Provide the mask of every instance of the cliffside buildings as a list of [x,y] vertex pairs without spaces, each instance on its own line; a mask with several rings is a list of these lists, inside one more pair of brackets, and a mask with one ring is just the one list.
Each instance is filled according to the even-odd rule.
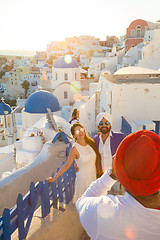
[[141,19],[137,19],[130,23],[129,27],[126,30],[126,39],[125,44],[126,50],[127,52],[130,48],[135,46],[140,43],[144,41],[144,38],[146,31],[157,29],[159,29],[160,28],[160,24],[158,22],[156,23],[146,21]]

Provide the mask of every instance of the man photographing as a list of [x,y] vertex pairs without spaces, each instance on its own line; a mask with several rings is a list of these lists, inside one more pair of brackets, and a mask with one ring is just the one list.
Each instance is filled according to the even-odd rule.
[[[111,240],[109,239],[124,240],[132,239],[135,240],[160,240],[160,229],[159,225],[160,219],[160,137],[156,134],[150,131],[142,130],[128,135],[120,144],[115,155],[113,167],[104,173],[101,178],[92,183],[88,189],[77,202],[76,205],[82,225],[92,240]],[[106,190],[108,191],[115,182],[116,177],[125,188],[126,192],[124,196],[103,195]]]

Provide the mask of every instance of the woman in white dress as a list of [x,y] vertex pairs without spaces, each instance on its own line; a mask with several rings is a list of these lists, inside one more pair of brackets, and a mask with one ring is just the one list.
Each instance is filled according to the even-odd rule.
[[77,121],[71,128],[71,132],[76,141],[72,147],[69,154],[68,158],[66,162],[60,170],[56,173],[54,177],[50,177],[46,180],[50,183],[54,181],[63,174],[67,171],[73,162],[75,160],[79,169],[79,170],[76,174],[75,187],[75,191],[73,199],[74,204],[80,196],[81,197],[82,195],[92,182],[96,180],[97,173],[96,168],[97,163],[98,159],[98,153],[94,140],[93,140],[87,135],[85,130],[83,126],[79,123]]

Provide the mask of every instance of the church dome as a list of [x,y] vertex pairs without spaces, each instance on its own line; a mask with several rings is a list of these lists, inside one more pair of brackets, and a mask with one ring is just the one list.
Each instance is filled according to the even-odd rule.
[[51,112],[59,111],[60,110],[60,106],[57,98],[52,94],[47,91],[39,91],[30,95],[27,100],[25,104],[25,112],[32,113],[47,113],[47,108],[50,108]]
[[0,104],[0,115],[10,114],[12,112],[11,107],[2,100],[2,102]]
[[73,57],[69,55],[64,55],[66,56],[61,57],[55,61],[54,66],[54,68],[79,68],[79,66],[77,60],[73,58]]

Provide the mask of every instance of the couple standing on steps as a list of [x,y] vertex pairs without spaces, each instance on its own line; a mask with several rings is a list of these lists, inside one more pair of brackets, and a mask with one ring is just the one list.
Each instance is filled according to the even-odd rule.
[[111,130],[113,122],[113,119],[111,114],[105,112],[99,114],[96,119],[97,125],[99,132],[92,140],[87,134],[83,126],[78,122],[74,123],[71,127],[71,132],[75,140],[75,142],[70,151],[67,161],[59,171],[53,178],[50,177],[46,180],[50,183],[54,181],[68,170],[75,159],[76,163],[76,167],[75,165],[76,172],[75,189],[75,193],[73,199],[74,204],[80,196],[81,197],[82,195],[89,186],[94,181],[99,177],[108,169],[112,167],[112,157],[115,153],[118,146],[123,139],[124,139],[125,135],[121,133],[116,133]]

